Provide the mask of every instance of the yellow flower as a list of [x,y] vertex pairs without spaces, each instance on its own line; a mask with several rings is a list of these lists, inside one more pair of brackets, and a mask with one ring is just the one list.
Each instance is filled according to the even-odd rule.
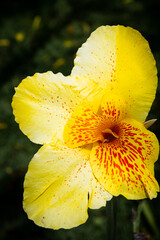
[[64,58],[60,58],[58,59],[53,63],[53,67],[56,68],[58,68],[62,66],[66,63],[66,60]]
[[15,38],[17,42],[22,42],[23,41],[25,36],[24,35],[22,32],[19,32],[15,34]]
[[55,74],[49,72],[25,78],[16,89],[12,104],[15,119],[19,124],[22,131],[34,142],[43,145],[33,158],[29,165],[24,184],[24,200],[23,205],[28,217],[41,226],[54,229],[75,227],[85,222],[88,216],[87,212],[88,208],[96,209],[106,205],[106,200],[110,200],[112,196],[122,195],[129,199],[155,198],[160,187],[154,177],[154,162],[158,159],[159,145],[156,136],[145,128],[144,123],[154,99],[157,86],[157,72],[154,58],[150,50],[148,43],[139,32],[129,27],[117,26],[102,26],[94,32],[78,51],[75,61],[75,65],[70,76],[65,77],[61,74]]

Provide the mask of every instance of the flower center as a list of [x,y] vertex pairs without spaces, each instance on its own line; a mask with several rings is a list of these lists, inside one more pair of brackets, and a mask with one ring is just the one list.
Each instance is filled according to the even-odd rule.
[[[120,134],[119,135],[120,131],[119,125],[117,119],[116,119],[112,117],[110,118],[105,115],[98,115],[94,113],[91,109],[87,108],[81,109],[82,108],[77,108],[73,114],[74,115],[70,118],[65,126],[63,135],[65,143],[69,148],[73,148],[82,146],[88,144],[97,142],[97,141],[109,143],[115,141],[119,138]],[[114,116],[114,111],[113,114]]]
[[117,129],[106,129],[102,131],[102,135],[104,139],[103,138],[103,143],[105,142],[109,143],[107,142],[112,142],[118,138],[119,138],[118,133],[116,130]]

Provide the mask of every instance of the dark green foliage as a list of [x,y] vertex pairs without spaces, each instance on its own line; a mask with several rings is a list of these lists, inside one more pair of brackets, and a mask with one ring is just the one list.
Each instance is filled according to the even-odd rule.
[[[149,41],[152,51],[156,59],[159,72],[160,72],[160,0],[117,0],[107,1],[85,0],[46,0],[22,1],[18,0],[12,1],[6,0],[1,3],[0,12],[0,103],[0,197],[1,201],[0,206],[0,240],[7,240],[21,239],[26,240],[54,240],[97,240],[108,239],[106,229],[106,212],[105,208],[93,211],[89,211],[89,220],[83,225],[70,230],[62,230],[56,231],[40,228],[28,219],[22,208],[23,186],[23,180],[30,160],[39,147],[32,143],[22,134],[14,120],[12,113],[11,104],[12,97],[14,93],[14,87],[18,85],[22,79],[28,75],[32,75],[36,72],[44,72],[50,70],[55,73],[60,71],[65,75],[69,75],[73,65],[73,61],[76,51],[87,38],[93,30],[102,25],[106,25],[121,24],[133,27],[140,31]],[[152,201],[147,200],[147,205],[140,205],[139,201],[127,202],[122,198],[117,198],[117,222],[118,240],[131,239],[127,233],[133,223],[137,226],[135,231],[140,232],[134,235],[135,239],[159,240],[159,231],[157,227],[160,217],[160,196]],[[157,96],[148,118],[156,118],[160,119],[160,107],[159,102],[160,92],[160,88],[158,88]],[[157,136],[160,140],[160,121],[158,120],[151,129]],[[156,162],[156,177],[160,184],[160,162]],[[129,215],[132,215],[131,220],[127,221]],[[144,206],[137,209],[138,206]]]

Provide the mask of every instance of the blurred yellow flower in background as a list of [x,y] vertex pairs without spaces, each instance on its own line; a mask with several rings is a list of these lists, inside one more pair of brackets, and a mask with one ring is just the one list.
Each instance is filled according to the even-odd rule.
[[23,41],[25,36],[24,33],[20,32],[19,32],[15,34],[15,38],[17,42],[22,42]]

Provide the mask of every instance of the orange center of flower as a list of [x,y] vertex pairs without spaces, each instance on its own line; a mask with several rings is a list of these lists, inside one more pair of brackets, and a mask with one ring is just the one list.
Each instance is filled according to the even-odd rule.
[[68,147],[73,148],[81,146],[98,141],[105,142],[112,142],[119,137],[119,131],[118,122],[122,119],[126,117],[126,105],[122,98],[117,95],[111,95],[107,94],[102,100],[101,107],[101,115],[96,114],[91,107],[85,107],[89,104],[85,103],[81,104],[74,112],[71,117],[68,121],[64,129],[64,138],[65,142]]
[[[120,131],[118,123],[120,118],[124,117],[125,115],[123,108],[124,105],[120,98],[119,100],[118,98],[118,104],[119,104],[118,108],[116,108],[116,104],[114,100],[111,102],[112,101],[102,103],[101,107],[102,111],[102,115],[99,115],[93,112],[92,108],[87,108],[83,105],[77,108],[68,121],[64,129],[64,138],[65,142],[68,147],[73,148],[81,146],[99,141],[103,143],[107,143],[112,142],[119,138],[119,135]],[[116,101],[117,103],[117,98]]]

